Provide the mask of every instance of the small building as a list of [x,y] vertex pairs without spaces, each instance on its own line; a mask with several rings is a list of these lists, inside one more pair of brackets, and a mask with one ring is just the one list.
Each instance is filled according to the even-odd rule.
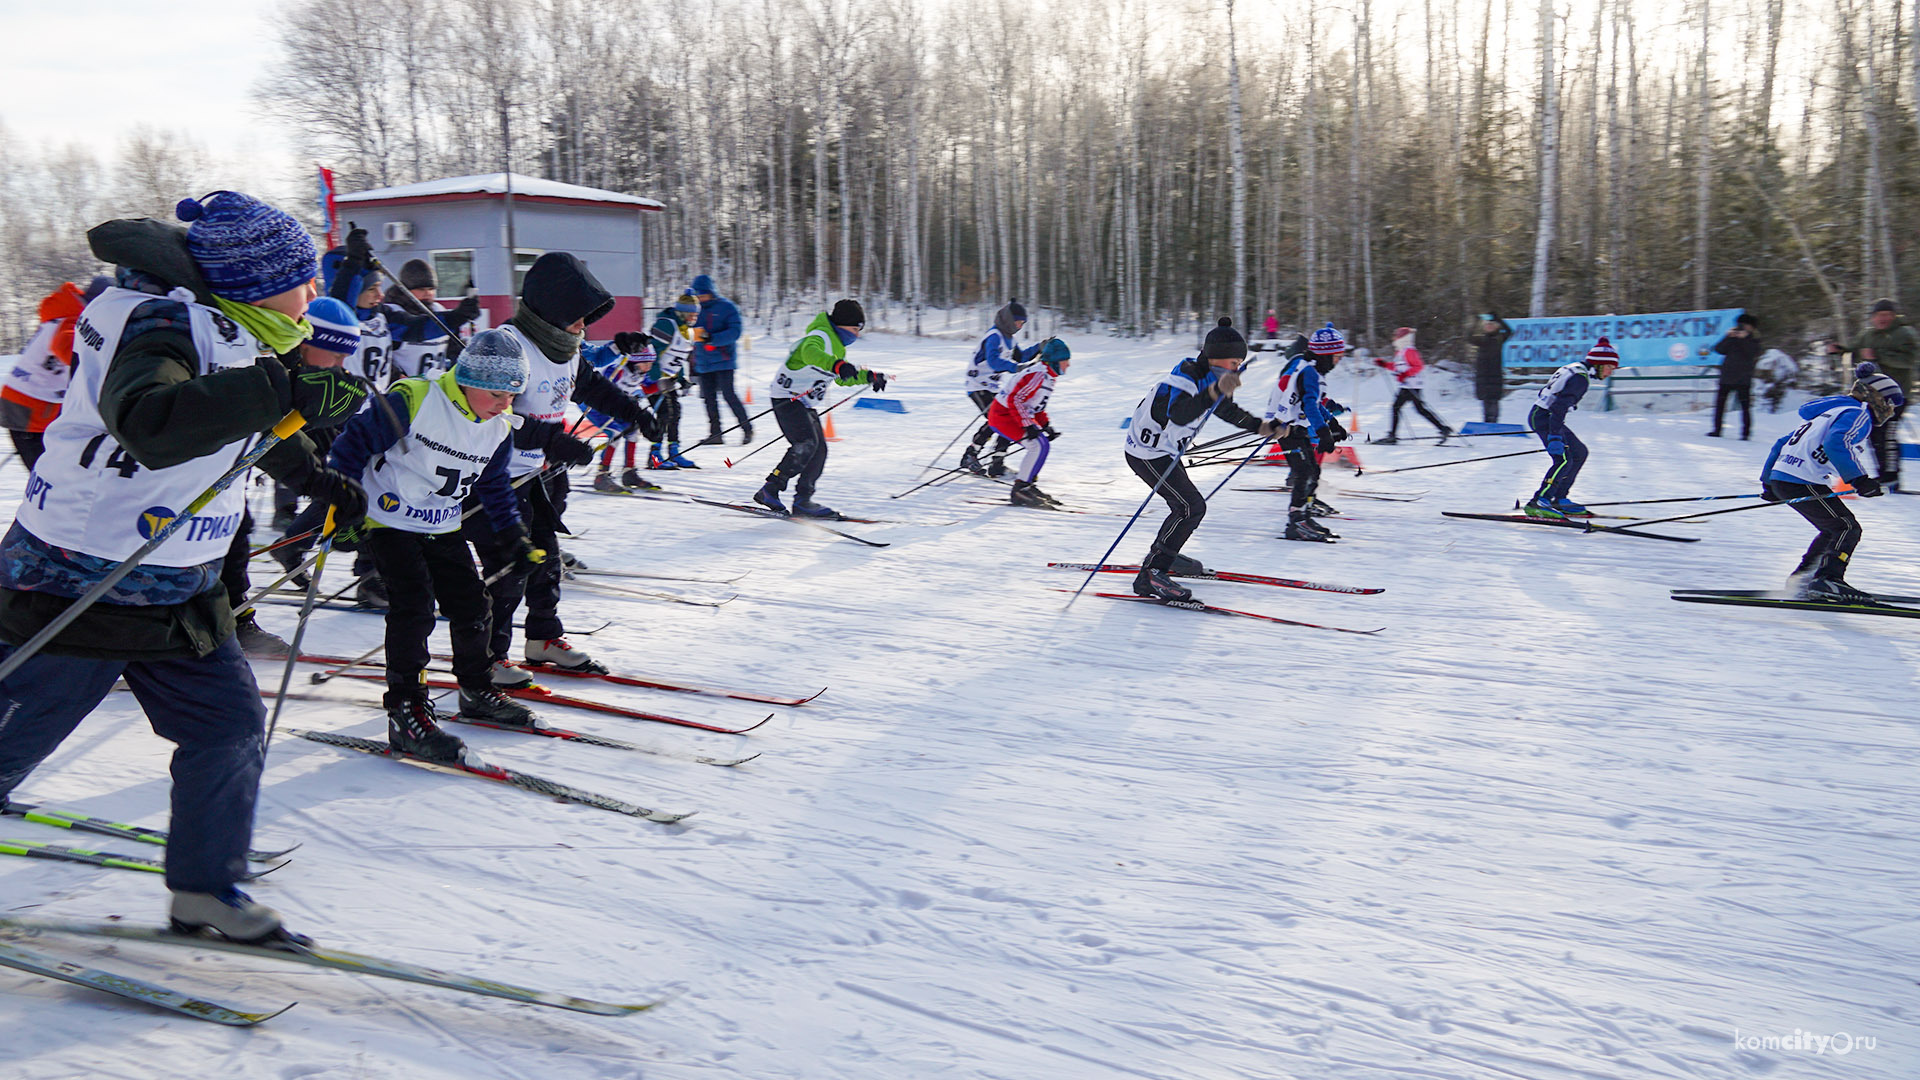
[[644,215],[664,211],[664,203],[651,199],[511,173],[511,226],[513,257],[509,260],[508,173],[492,173],[433,180],[336,196],[337,217],[367,229],[377,257],[396,274],[407,259],[423,259],[435,267],[442,303],[477,291],[488,327],[510,318],[525,272],[541,254],[564,250],[578,256],[615,298],[614,310],[591,327],[596,340],[621,331],[645,330],[649,308],[644,271]]

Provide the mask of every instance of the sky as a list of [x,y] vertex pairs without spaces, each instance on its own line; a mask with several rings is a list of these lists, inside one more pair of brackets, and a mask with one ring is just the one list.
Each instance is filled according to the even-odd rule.
[[278,175],[289,168],[291,150],[266,119],[250,93],[277,51],[270,20],[278,4],[247,0],[0,0],[0,39],[6,42],[6,60],[0,64],[0,120],[13,138],[33,146],[81,144],[108,160],[128,132],[139,125],[180,131],[205,148],[224,169],[255,176]]

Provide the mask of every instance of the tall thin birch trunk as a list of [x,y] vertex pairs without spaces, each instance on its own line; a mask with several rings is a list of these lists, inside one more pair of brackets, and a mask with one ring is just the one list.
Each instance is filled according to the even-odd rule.
[[1541,133],[1539,179],[1539,209],[1529,306],[1529,317],[1544,317],[1550,281],[1554,236],[1557,221],[1559,148],[1559,102],[1554,70],[1555,38],[1553,0],[1541,0],[1539,29],[1541,116]]

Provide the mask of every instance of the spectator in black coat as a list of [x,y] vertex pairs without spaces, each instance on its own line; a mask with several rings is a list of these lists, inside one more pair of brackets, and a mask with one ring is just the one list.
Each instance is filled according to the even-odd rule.
[[1500,403],[1506,389],[1502,355],[1504,344],[1512,335],[1513,331],[1510,325],[1494,311],[1482,316],[1481,333],[1470,336],[1469,342],[1476,347],[1475,386],[1476,397],[1483,403],[1483,417],[1486,423],[1498,423]]
[[1738,397],[1742,423],[1742,441],[1749,439],[1751,434],[1752,380],[1762,348],[1757,337],[1758,323],[1754,316],[1744,312],[1736,319],[1736,324],[1712,349],[1724,358],[1720,366],[1712,431],[1706,433],[1712,437],[1721,437],[1724,410],[1730,397]]

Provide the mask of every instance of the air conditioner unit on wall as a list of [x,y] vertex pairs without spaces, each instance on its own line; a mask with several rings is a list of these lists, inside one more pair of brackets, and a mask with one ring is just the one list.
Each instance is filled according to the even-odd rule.
[[389,221],[384,224],[384,238],[387,244],[411,244],[414,239],[414,224],[409,221]]

